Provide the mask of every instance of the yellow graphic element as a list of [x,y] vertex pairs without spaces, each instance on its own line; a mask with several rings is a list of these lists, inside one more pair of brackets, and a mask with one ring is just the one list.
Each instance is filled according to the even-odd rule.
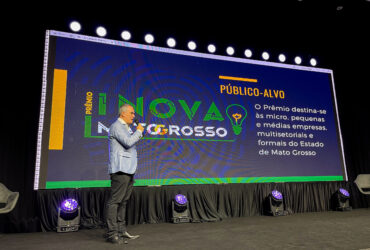
[[[168,129],[164,128],[164,127],[166,127],[162,124],[160,124],[156,126],[154,130],[156,132],[160,135],[164,135],[167,134],[168,130]],[[160,130],[162,131],[160,132],[158,132],[159,127],[160,128],[163,128],[165,129]]]
[[241,114],[235,113],[231,116],[235,119],[236,124],[237,122],[242,116]]
[[54,69],[53,90],[52,97],[51,116],[50,127],[49,146],[49,150],[63,150],[64,129],[65,113],[66,96],[67,78],[67,70]]
[[243,78],[239,77],[225,76],[221,75],[220,74],[219,79],[228,80],[243,81],[248,82],[252,82],[257,83],[257,79]]

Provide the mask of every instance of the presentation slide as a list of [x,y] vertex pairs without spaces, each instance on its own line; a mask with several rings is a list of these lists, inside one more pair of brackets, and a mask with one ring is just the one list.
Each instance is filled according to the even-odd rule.
[[108,168],[108,134],[110,125],[118,118],[119,107],[126,102],[135,108],[136,116],[145,128],[143,137],[137,145],[138,157],[138,168],[135,178],[135,186],[198,184],[277,182],[334,181],[347,180],[346,170],[339,123],[332,70],[326,69],[223,56],[112,40],[50,30],[46,32],[43,80],[41,99],[34,189],[100,187],[110,187]]

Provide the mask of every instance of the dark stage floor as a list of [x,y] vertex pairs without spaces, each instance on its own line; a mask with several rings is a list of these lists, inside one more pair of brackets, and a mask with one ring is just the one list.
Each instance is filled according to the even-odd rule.
[[141,235],[140,239],[132,240],[124,245],[112,245],[104,241],[103,237],[104,229],[86,229],[71,233],[58,233],[54,232],[17,234],[0,234],[1,249],[46,249],[50,250],[55,249],[146,249],[266,249],[370,249],[370,208],[367,209],[358,209],[348,212],[329,212],[296,214],[287,216],[277,217],[260,216],[254,217],[232,218],[218,222],[175,224],[168,223],[135,225],[129,227],[131,233]]

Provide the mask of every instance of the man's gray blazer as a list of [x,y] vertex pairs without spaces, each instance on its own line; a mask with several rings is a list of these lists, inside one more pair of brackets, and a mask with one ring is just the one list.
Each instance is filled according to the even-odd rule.
[[119,171],[129,174],[135,174],[137,167],[137,157],[136,144],[142,136],[142,131],[137,130],[133,133],[129,131],[127,125],[123,124],[118,118],[110,127],[108,136],[109,142],[109,161],[108,170],[109,174],[118,172]]

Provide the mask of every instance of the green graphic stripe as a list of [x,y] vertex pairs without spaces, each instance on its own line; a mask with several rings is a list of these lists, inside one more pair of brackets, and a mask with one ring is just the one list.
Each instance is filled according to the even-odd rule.
[[99,115],[106,115],[106,93],[99,93],[99,104],[98,111]]
[[92,117],[87,115],[85,116],[85,120],[84,137],[87,138],[97,138],[101,139],[100,138],[106,139],[109,137],[105,136],[92,136],[91,133],[91,121]]
[[91,137],[91,118],[92,120],[91,116],[86,115],[85,118],[84,136],[85,137]]
[[[141,138],[144,140],[169,140],[186,141],[202,141],[219,142],[233,142],[236,140],[226,140],[208,139],[200,139],[182,138],[158,138],[146,137]],[[109,137],[107,136],[97,136],[85,135],[85,138],[99,138],[106,139]]]
[[46,182],[46,189],[69,188],[79,188],[98,187],[110,187],[110,180],[90,180],[88,181],[56,181]]
[[[260,183],[283,182],[302,182],[325,181],[342,181],[344,180],[343,176],[290,176],[288,177],[241,177],[219,178],[187,178],[165,179],[141,179],[135,180],[134,186],[144,186],[167,185],[173,185],[196,184],[212,184],[235,183]],[[91,180],[89,181],[54,181],[46,183],[46,189],[69,188],[77,188],[100,187],[110,187],[110,180]]]
[[184,138],[160,138],[148,137],[144,137],[141,139],[150,140],[172,140],[189,141],[209,141],[226,142],[233,142],[236,140],[226,140],[210,139],[200,139]]

